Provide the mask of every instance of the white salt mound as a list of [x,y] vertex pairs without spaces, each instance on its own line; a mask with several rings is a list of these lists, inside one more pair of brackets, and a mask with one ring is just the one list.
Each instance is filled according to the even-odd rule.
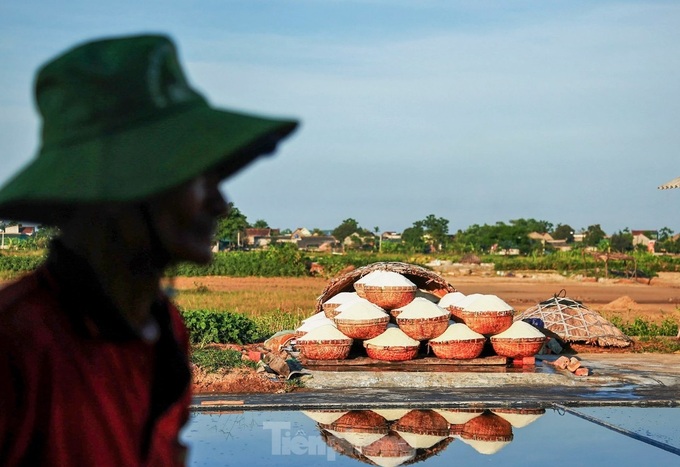
[[408,347],[419,346],[420,342],[408,336],[400,329],[398,327],[388,326],[388,328],[380,335],[374,338],[364,341],[364,344],[370,344],[378,346],[399,346]]
[[351,305],[355,303],[363,303],[370,304],[376,306],[371,302],[364,298],[358,297],[357,298],[357,299],[346,302],[339,305],[335,310],[336,313],[340,313],[346,310]]
[[515,428],[522,428],[532,423],[544,414],[531,414],[509,413],[498,413],[494,411],[494,413],[505,419],[507,421]]
[[484,339],[483,335],[476,332],[471,329],[466,325],[462,323],[455,323],[448,326],[447,330],[439,336],[429,341],[432,342],[442,342],[464,340],[469,340]]
[[327,318],[323,312],[319,312],[309,318],[303,320],[301,326],[298,327],[297,330],[298,331],[307,333],[319,327],[327,325],[335,326],[335,323],[331,320]]
[[366,300],[359,300],[342,305],[343,308],[339,314],[335,316],[335,319],[348,320],[365,320],[388,317],[387,313],[381,308],[374,304]]
[[457,308],[463,308],[474,301],[483,294],[476,293],[475,293],[468,295],[463,298],[455,303],[455,304],[449,306],[454,306]]
[[500,298],[494,295],[480,295],[473,300],[462,307],[463,311],[475,312],[482,311],[511,311],[514,309]]
[[438,303],[440,307],[445,308],[449,306],[454,305],[459,302],[467,296],[460,292],[452,292],[448,293],[441,298]]
[[323,325],[307,332],[305,335],[297,339],[298,342],[311,341],[343,340],[352,341],[352,339],[346,336],[333,325]]
[[356,292],[340,292],[327,300],[322,304],[341,304],[348,303],[355,300],[360,299]]
[[406,305],[398,309],[400,312],[398,316],[401,319],[408,319],[431,318],[449,315],[449,312],[436,304],[422,297],[417,297]]
[[324,324],[328,324],[327,322],[322,322],[324,321],[329,319],[325,316],[324,312],[319,312],[315,314],[303,320],[302,319],[302,323],[308,323],[321,322]]
[[543,333],[530,324],[523,321],[516,321],[506,330],[491,337],[504,338],[531,338],[546,337]]
[[366,286],[395,287],[415,287],[414,283],[404,276],[398,273],[390,271],[377,270],[370,273],[356,281]]

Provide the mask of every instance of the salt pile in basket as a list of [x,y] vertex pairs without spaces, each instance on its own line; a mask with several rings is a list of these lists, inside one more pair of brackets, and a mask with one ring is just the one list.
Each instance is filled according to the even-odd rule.
[[312,360],[333,360],[346,359],[349,354],[353,341],[339,330],[333,324],[327,324],[316,328],[308,332],[303,336],[297,339],[296,344],[305,358]]
[[408,336],[419,341],[431,339],[440,335],[445,331],[448,325],[449,317],[449,312],[440,307],[436,304],[424,298],[419,297],[414,299],[408,304],[400,308],[393,310],[393,316],[396,316],[396,321],[398,325]]
[[416,355],[420,345],[419,341],[411,338],[395,325],[390,324],[384,332],[377,337],[364,341],[363,344],[369,357],[379,360],[390,361],[401,361],[413,359]]
[[336,327],[349,337],[362,340],[374,338],[384,332],[389,322],[390,318],[388,314],[381,308],[365,299],[359,299],[352,302],[344,304],[339,308],[340,312],[334,319]]
[[415,298],[418,288],[413,282],[401,274],[390,271],[376,270],[359,279],[354,283],[354,287],[358,295],[368,300],[386,310],[390,310],[407,304]]

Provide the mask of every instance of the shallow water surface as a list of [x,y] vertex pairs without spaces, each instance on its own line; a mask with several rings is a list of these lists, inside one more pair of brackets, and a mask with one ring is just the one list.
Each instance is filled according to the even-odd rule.
[[182,438],[190,447],[189,465],[196,466],[314,466],[327,464],[341,466],[376,465],[387,466],[408,465],[439,466],[488,464],[509,466],[640,465],[680,465],[680,408],[581,407],[577,409],[548,408],[496,409],[396,409],[309,411],[194,412]]

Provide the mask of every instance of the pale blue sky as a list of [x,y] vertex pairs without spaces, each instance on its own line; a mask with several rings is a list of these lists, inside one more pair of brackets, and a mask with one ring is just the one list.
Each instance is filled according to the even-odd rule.
[[541,1],[367,0],[119,1],[102,3],[89,1],[3,0],[0,4],[0,180],[4,181],[35,154],[39,125],[30,90],[37,66],[76,43],[90,38],[141,32],[164,32],[174,37],[191,81],[217,106],[302,119],[302,127],[273,157],[254,165],[226,184],[225,192],[252,222],[264,218],[272,227],[332,229],[351,216],[365,228],[400,231],[430,214],[450,220],[450,231],[519,218],[532,218],[584,228],[598,222],[608,234],[624,228],[680,230],[680,190],[657,190],[657,186],[680,175],[677,153],[680,146],[680,3],[672,1]]

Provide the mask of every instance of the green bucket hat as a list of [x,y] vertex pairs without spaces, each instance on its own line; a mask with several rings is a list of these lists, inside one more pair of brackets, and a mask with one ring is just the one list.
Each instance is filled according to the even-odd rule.
[[278,142],[290,134],[297,126],[297,121],[268,118],[212,108],[205,99],[189,85],[180,67],[175,46],[167,36],[143,35],[93,41],[78,46],[49,62],[39,70],[35,86],[36,100],[43,124],[41,145],[37,157],[0,189],[0,218],[52,224],[79,205],[140,201],[186,182],[207,171],[216,170],[224,178],[232,175],[259,156],[273,152]]

